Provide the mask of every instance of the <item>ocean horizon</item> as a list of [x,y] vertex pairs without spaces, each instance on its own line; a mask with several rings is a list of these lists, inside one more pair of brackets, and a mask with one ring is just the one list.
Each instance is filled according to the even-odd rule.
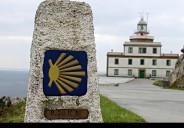
[[19,97],[26,97],[27,95],[28,79],[28,75],[29,71],[27,70],[18,70],[4,69],[0,69],[0,97],[4,96]]
[[[28,88],[28,84],[29,70],[27,69],[0,69],[0,97],[4,96],[17,97],[27,97]],[[98,72],[99,75],[104,75],[106,74],[102,72]]]

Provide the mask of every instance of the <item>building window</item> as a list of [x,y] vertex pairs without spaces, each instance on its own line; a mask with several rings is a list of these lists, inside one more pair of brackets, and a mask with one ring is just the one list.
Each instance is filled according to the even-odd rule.
[[157,54],[157,48],[153,48],[153,54]]
[[152,60],[152,65],[157,65],[157,60]]
[[131,47],[128,48],[128,53],[133,53],[133,48]]
[[128,76],[132,76],[132,69],[128,69]]
[[115,59],[115,64],[119,64],[119,59]]
[[156,70],[152,70],[152,76],[155,77],[156,77]]
[[170,71],[166,71],[166,77],[170,76]]
[[119,69],[114,69],[114,75],[119,75]]
[[139,53],[146,53],[147,51],[147,49],[145,48],[139,48]]
[[144,65],[144,59],[141,59],[140,61],[140,65]]
[[171,60],[166,60],[166,64],[167,66],[171,66]]
[[132,65],[132,59],[128,59],[128,65]]

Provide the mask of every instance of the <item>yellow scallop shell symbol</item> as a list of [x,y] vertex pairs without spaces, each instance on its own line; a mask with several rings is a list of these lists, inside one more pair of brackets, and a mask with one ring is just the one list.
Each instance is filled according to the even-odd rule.
[[61,54],[55,63],[54,65],[51,59],[48,60],[50,67],[49,72],[49,76],[50,80],[48,84],[49,88],[50,86],[51,88],[53,81],[59,90],[61,94],[66,94],[66,89],[68,92],[72,92],[75,88],[77,88],[82,79],[81,76],[85,76],[86,75],[85,71],[81,71],[82,68],[77,59],[76,59],[71,55],[67,56],[64,60],[66,53],[61,53]]

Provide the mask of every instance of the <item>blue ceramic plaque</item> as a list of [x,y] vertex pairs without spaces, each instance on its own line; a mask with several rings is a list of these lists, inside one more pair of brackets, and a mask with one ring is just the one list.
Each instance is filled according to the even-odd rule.
[[87,53],[84,51],[75,51],[55,50],[49,50],[45,52],[45,54],[43,66],[43,91],[46,96],[81,96],[86,94],[87,90],[87,77],[88,79],[87,72],[87,63],[88,65]]

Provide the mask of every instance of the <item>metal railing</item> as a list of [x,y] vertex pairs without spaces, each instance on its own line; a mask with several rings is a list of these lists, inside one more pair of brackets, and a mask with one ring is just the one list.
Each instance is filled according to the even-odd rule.
[[130,39],[143,39],[141,38],[148,39],[154,39],[154,36],[150,36],[142,35],[144,36],[138,35],[133,35],[135,36],[130,36]]

